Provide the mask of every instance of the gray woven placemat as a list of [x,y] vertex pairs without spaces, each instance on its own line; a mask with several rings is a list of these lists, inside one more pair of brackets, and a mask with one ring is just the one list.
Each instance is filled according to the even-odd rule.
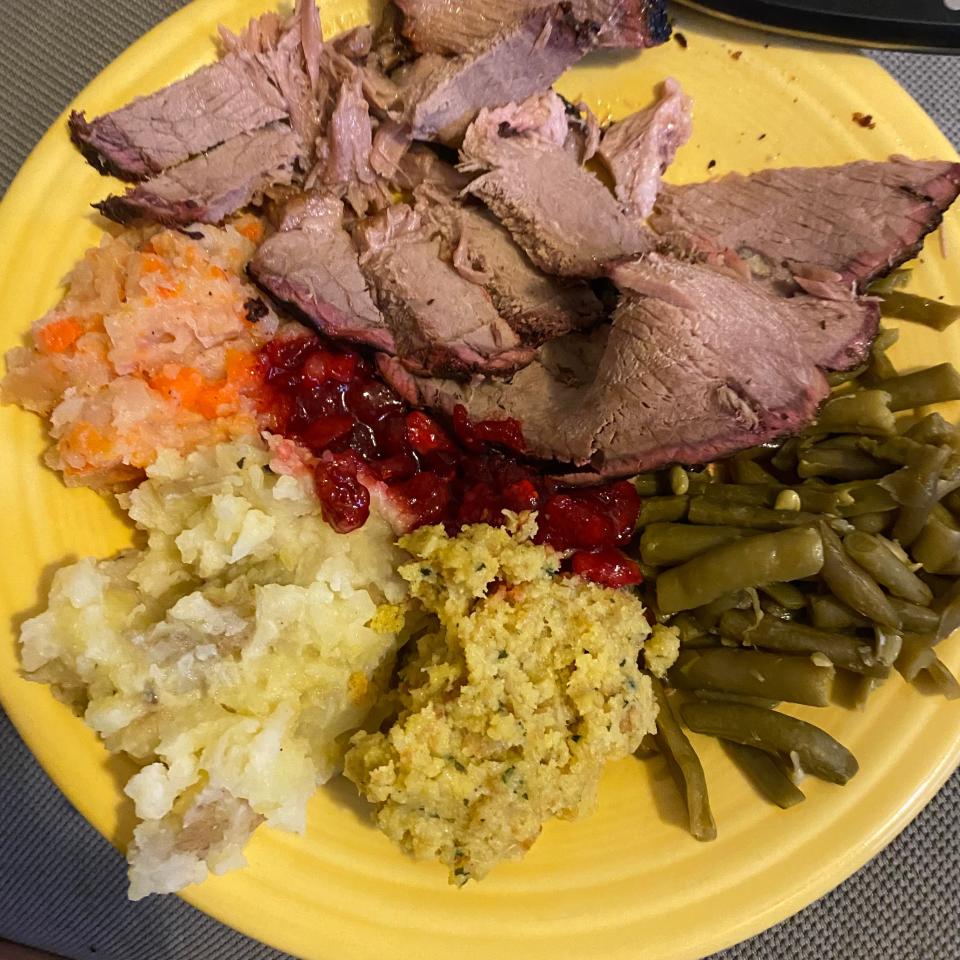
[[[0,936],[81,960],[284,960],[284,955],[241,936],[201,914],[174,897],[152,898],[133,905],[126,900],[124,860],[78,815],[40,769],[5,716],[0,716]],[[718,960],[960,960],[960,932],[957,925],[960,884],[960,777],[957,773],[916,821],[887,849],[842,886],[788,921],[745,943],[714,956]],[[0,0],[0,193],[5,189],[37,139],[82,86],[149,26],[184,5],[184,0]],[[946,57],[885,53],[876,55],[929,112],[954,142],[960,144],[960,62]]]

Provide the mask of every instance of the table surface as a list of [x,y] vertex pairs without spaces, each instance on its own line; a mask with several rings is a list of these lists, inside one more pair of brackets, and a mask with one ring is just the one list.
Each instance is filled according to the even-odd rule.
[[[76,812],[37,765],[6,717],[0,712],[0,755],[3,759],[0,783],[0,936],[79,960],[283,960],[286,956],[246,938],[195,911],[176,897],[153,897],[135,904],[126,901],[125,861]],[[794,917],[759,936],[714,956],[717,960],[960,960],[960,927],[956,924],[960,877],[960,776],[957,772],[923,813],[891,846],[841,886]],[[42,133],[83,86],[146,29],[187,3],[179,0],[0,0],[0,189],[2,193]],[[960,58],[886,52],[873,55],[914,95],[956,145],[960,146]]]

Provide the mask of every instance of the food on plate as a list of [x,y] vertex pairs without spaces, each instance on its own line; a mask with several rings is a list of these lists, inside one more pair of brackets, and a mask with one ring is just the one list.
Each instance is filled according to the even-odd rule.
[[82,560],[57,573],[47,611],[25,623],[21,637],[24,671],[72,704],[108,745],[140,766],[126,787],[140,821],[129,854],[132,897],[173,890],[242,863],[242,847],[259,823],[300,831],[310,793],[344,767],[386,835],[412,856],[439,860],[459,885],[528,850],[550,817],[576,818],[592,809],[604,765],[654,742],[681,791],[696,839],[716,837],[704,770],[686,728],[719,738],[760,793],[784,809],[799,803],[802,772],[845,784],[858,762],[824,730],[777,710],[780,702],[828,706],[841,679],[854,683],[859,704],[894,673],[953,698],[960,688],[935,648],[960,625],[960,431],[922,406],[960,397],[960,377],[950,364],[900,374],[886,354],[896,335],[879,327],[883,310],[943,328],[957,309],[903,294],[901,271],[960,193],[960,163],[905,159],[730,175],[701,184],[669,185],[662,176],[692,132],[692,100],[668,77],[653,105],[602,126],[587,102],[567,103],[550,85],[595,47],[650,48],[669,36],[662,0],[398,1],[382,22],[325,40],[314,1],[298,0],[290,17],[267,12],[238,34],[221,29],[221,59],[159,91],[94,119],[72,113],[69,132],[91,164],[134,184],[95,206],[126,229],[115,230],[72,271],[64,298],[9,355],[2,397],[50,419],[48,462],[67,482],[115,492],[146,541],[110,560]]
[[276,334],[281,323],[276,313],[243,277],[243,268],[264,228],[255,217],[246,216],[221,229],[198,226],[190,234],[147,228],[105,237],[101,245],[89,251],[68,276],[66,295],[54,309],[32,326],[29,346],[15,348],[7,354],[7,374],[0,387],[3,402],[14,402],[49,419],[51,444],[45,461],[71,485],[108,486],[138,479],[160,449],[189,450],[256,433],[256,350]]
[[304,830],[306,804],[315,789],[338,771],[349,735],[360,726],[387,684],[404,620],[395,607],[407,594],[396,569],[401,559],[391,527],[377,514],[353,535],[337,534],[323,519],[308,474],[277,473],[269,464],[279,465],[261,443],[241,442],[199,448],[184,456],[164,450],[136,489],[121,497],[121,504],[146,537],[146,546],[104,561],[86,559],[57,571],[47,611],[25,623],[21,633],[22,660],[28,678],[49,683],[104,740],[110,751],[126,753],[143,767],[124,786],[139,820],[129,852],[131,898],[174,890],[243,864],[243,845],[260,822],[289,830]]
[[[420,53],[464,54],[495,37],[504,27],[530,10],[551,6],[549,0],[489,0],[482,3],[463,3],[458,0],[398,0],[397,5],[403,15],[402,32]],[[573,15],[580,20],[594,24],[599,46],[616,48],[653,46],[669,38],[669,28],[664,4],[653,0],[575,0],[571,4]]]
[[577,818],[594,807],[601,770],[607,762],[631,755],[645,734],[654,733],[656,712],[649,680],[637,666],[649,629],[640,602],[631,594],[556,576],[559,561],[553,550],[532,543],[536,522],[512,519],[506,528],[470,525],[452,539],[440,527],[425,527],[399,541],[414,559],[399,570],[429,618],[399,671],[398,710],[381,731],[355,734],[346,758],[345,773],[376,808],[376,821],[385,834],[415,857],[440,859],[456,884],[483,877],[498,861],[520,857],[531,846],[549,817]]

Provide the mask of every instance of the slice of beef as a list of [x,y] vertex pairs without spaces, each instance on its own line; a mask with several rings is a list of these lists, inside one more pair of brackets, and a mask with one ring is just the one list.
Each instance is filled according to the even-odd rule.
[[172,226],[179,226],[197,222],[216,224],[248,204],[260,201],[268,189],[291,184],[300,174],[299,164],[305,148],[298,136],[287,124],[275,123],[251,133],[241,134],[206,153],[170,169],[119,196],[112,196],[94,206],[109,218],[121,223],[142,219]]
[[238,54],[230,55],[149,96],[138,98],[126,106],[88,122],[83,113],[71,113],[69,125],[72,138],[89,161],[99,170],[129,180],[145,179],[244,133],[249,133],[288,116],[287,107],[280,93],[257,64]]
[[400,123],[389,118],[380,123],[374,136],[369,156],[370,166],[379,177],[389,181],[396,178],[404,157],[411,145],[409,131]]
[[441,63],[423,79],[404,88],[405,117],[415,138],[457,144],[480,109],[517,101],[547,90],[566,69],[579,61],[595,42],[593,30],[573,18],[563,5],[554,4],[528,13],[514,25],[507,27],[482,48]]
[[885,163],[862,161],[835,167],[765,170],[751,175],[731,174],[717,180],[683,186],[664,186],[649,223],[672,247],[709,256],[729,251],[744,259],[757,277],[767,278],[783,290],[795,289],[795,276],[861,288],[918,253],[924,237],[940,223],[942,214],[960,194],[960,163],[894,158]]
[[[479,419],[513,417],[521,421],[529,455],[589,467],[605,476],[619,476],[676,462],[693,464],[705,462],[795,431],[810,421],[828,392],[827,382],[794,329],[809,326],[808,302],[824,312],[828,326],[834,322],[835,304],[803,296],[779,298],[764,286],[703,265],[675,261],[653,254],[640,261],[618,266],[611,273],[624,292],[611,324],[588,334],[572,334],[543,345],[536,361],[507,381],[487,379],[467,383],[414,377],[388,358],[379,360],[383,375],[410,400],[448,413],[462,403],[471,417]],[[876,319],[876,304],[860,303],[860,311]]]
[[326,155],[320,162],[322,166],[320,181],[328,185],[346,185],[354,182],[373,184],[375,176],[370,164],[373,136],[368,104],[363,94],[361,73],[354,68],[349,78],[342,83],[326,134]]
[[[506,26],[517,21],[526,12],[546,6],[550,0],[394,0],[404,15],[403,33],[418,51],[457,55],[470,52],[487,43]],[[571,9],[577,20],[595,25],[599,45],[605,47],[650,47],[666,41],[670,33],[664,0],[572,0]]]
[[412,193],[423,186],[451,199],[459,195],[472,178],[444,160],[430,147],[423,144],[413,144],[400,160],[396,171],[391,180],[391,185],[396,189]]
[[614,123],[603,132],[598,152],[613,177],[616,196],[631,212],[645,219],[652,211],[660,188],[662,174],[673,160],[679,147],[686,143],[692,133],[692,102],[674,79],[668,79],[664,82],[659,100],[652,106]]
[[[561,276],[596,277],[604,273],[606,263],[653,249],[652,235],[624,211],[617,200],[598,179],[580,166],[575,157],[556,141],[561,135],[551,118],[555,110],[539,123],[514,125],[500,118],[502,111],[483,111],[465,135],[462,158],[469,168],[489,170],[470,184],[468,191],[482,200],[505,226],[534,263],[545,272]],[[532,116],[522,104],[509,107],[522,119]],[[563,111],[562,103],[551,93],[559,109]]]
[[428,227],[437,232],[443,240],[443,255],[464,278],[482,287],[489,295],[496,309],[524,344],[535,346],[575,330],[590,329],[604,318],[603,306],[587,284],[577,281],[565,281],[547,276],[535,267],[504,228],[491,214],[480,207],[452,202],[427,202],[416,205]]
[[441,254],[441,239],[425,228],[418,214],[402,203],[393,207],[359,227],[356,235],[361,247],[361,268],[394,335],[397,355],[404,366],[419,373],[440,373],[457,376],[475,371],[509,372],[531,361],[534,350],[524,346],[499,313],[484,288],[464,278]]
[[357,251],[343,224],[343,203],[335,198],[318,194],[309,194],[287,205],[280,231],[267,239],[258,249],[248,267],[249,273],[260,286],[281,301],[292,305],[324,334],[392,352],[396,349],[394,339],[372,297],[359,267]]

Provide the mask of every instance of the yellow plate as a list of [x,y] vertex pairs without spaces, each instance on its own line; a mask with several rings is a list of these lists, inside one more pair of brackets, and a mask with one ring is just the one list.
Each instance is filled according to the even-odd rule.
[[[960,705],[922,697],[895,678],[877,694],[864,715],[835,709],[805,711],[852,748],[861,762],[861,773],[845,788],[808,780],[808,802],[784,813],[755,797],[710,741],[701,742],[721,838],[704,846],[687,837],[672,786],[659,763],[621,762],[605,775],[598,813],[580,823],[550,823],[524,862],[503,865],[482,883],[452,890],[438,865],[410,863],[364,820],[346,784],[332,784],[313,799],[305,838],[261,829],[248,849],[249,868],[186,890],[186,900],[228,924],[286,951],[316,960],[478,958],[695,958],[747,937],[791,914],[851,874],[905,826],[955,767],[960,749]],[[684,15],[680,27],[688,41],[645,53],[598,55],[563,79],[562,90],[616,116],[644,105],[663,76],[675,75],[696,99],[695,135],[670,172],[671,179],[695,180],[713,173],[788,164],[821,165],[899,153],[947,158],[957,156],[924,113],[879,67],[857,55],[769,38]],[[0,208],[0,293],[2,348],[18,343],[29,323],[56,301],[59,280],[99,231],[86,205],[116,187],[81,162],[59,120],[31,156]],[[37,419],[7,407],[0,412],[0,508],[5,514],[0,600],[7,625],[39,607],[53,567],[78,554],[106,555],[129,541],[129,530],[103,500],[86,490],[68,490],[39,463],[43,435]],[[45,769],[86,818],[104,835],[122,844],[131,814],[117,784],[129,769],[108,757],[93,735],[42,687],[21,680],[10,626],[0,645],[0,692],[4,706]],[[217,21],[236,26],[266,6],[266,0],[198,0],[138,42],[98,77],[76,102],[95,115],[163,85],[211,58]],[[949,216],[943,246],[932,237],[915,272],[914,289],[960,302],[960,276],[949,274],[940,249],[960,250],[960,218]],[[939,336],[911,326],[896,357],[904,366],[958,356],[960,330]],[[366,19],[366,3],[326,0],[328,33]],[[955,636],[941,654],[951,668],[960,670],[960,643]],[[876,129],[863,129],[851,120],[855,111],[874,115]]]

